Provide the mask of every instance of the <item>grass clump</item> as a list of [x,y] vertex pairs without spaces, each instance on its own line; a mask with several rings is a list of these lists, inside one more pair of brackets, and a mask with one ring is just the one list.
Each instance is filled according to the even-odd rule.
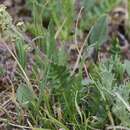
[[[109,39],[108,28],[108,12],[120,1],[106,0],[102,0],[101,3],[97,1],[91,0],[86,1],[82,0],[82,5],[84,5],[84,14],[87,10],[87,17],[85,14],[79,25],[75,26],[75,20],[78,24],[78,19],[76,14],[74,0],[54,1],[47,0],[49,1],[42,0],[36,1],[28,0],[26,2],[27,8],[32,10],[32,21],[26,24],[27,31],[32,34],[32,40],[25,40],[24,35],[20,33],[14,25],[12,25],[12,19],[9,15],[9,22],[4,21],[4,25],[0,26],[2,31],[6,31],[3,28],[7,27],[16,33],[17,40],[15,42],[16,54],[10,52],[18,65],[16,79],[20,78],[20,82],[16,86],[12,83],[15,89],[14,94],[14,100],[18,113],[27,113],[27,119],[18,114],[18,121],[19,125],[27,125],[28,128],[35,130],[88,130],[105,129],[130,128],[130,114],[129,101],[130,97],[129,66],[130,64],[128,60],[124,60],[119,48],[115,47],[114,43],[119,44],[116,40],[114,41],[110,51],[106,53],[110,55],[101,61],[97,56],[98,61],[90,63],[90,65],[85,64],[89,57],[84,55],[95,49],[96,53],[100,54],[101,48]],[[83,45],[75,50],[76,54],[76,61],[74,62],[74,66],[71,71],[69,62],[70,55],[66,53],[65,48],[67,42],[73,42],[77,43],[78,39]],[[80,35],[85,34],[84,29],[89,31],[86,36],[81,38]],[[31,59],[31,74],[28,67],[30,64],[30,57]],[[8,14],[2,6],[0,12],[2,10]],[[73,28],[76,28],[74,33],[72,33]],[[93,24],[89,22],[93,20]],[[3,40],[5,38],[1,36]],[[29,41],[29,43],[25,42]],[[7,124],[11,124],[7,122]]]

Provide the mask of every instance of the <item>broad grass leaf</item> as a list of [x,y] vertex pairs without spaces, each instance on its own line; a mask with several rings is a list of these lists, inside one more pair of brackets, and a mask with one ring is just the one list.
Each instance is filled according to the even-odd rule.
[[23,41],[19,39],[18,39],[16,43],[16,47],[18,58],[18,60],[20,64],[23,68],[24,70],[26,67],[27,58],[26,54],[26,50],[25,46],[24,41]]
[[108,36],[108,20],[107,15],[104,15],[98,20],[97,21],[93,28],[89,38],[89,43],[92,44],[96,43],[96,47],[99,47],[101,45],[107,40]]

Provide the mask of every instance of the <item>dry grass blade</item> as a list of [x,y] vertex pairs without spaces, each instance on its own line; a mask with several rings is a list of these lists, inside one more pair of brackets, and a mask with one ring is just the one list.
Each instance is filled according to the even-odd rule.
[[5,45],[12,56],[17,63],[25,78],[27,84],[32,93],[34,94],[32,86],[28,77],[26,73],[22,67],[18,60],[14,54],[10,49],[7,44],[3,41],[2,41],[4,45]]

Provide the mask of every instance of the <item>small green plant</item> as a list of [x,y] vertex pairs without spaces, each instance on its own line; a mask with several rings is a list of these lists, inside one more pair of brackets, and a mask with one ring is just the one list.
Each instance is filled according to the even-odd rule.
[[[35,64],[33,68],[35,76],[33,78],[37,83],[39,92],[35,98],[30,100],[27,96],[26,91],[19,90],[23,92],[18,98],[19,102],[21,102],[26,99],[29,103],[24,105],[27,111],[28,111],[32,122],[31,122],[34,127],[39,126],[42,128],[55,129],[63,129],[67,130],[71,129],[76,130],[81,130],[104,129],[110,125],[114,126],[116,124],[122,125],[128,128],[129,116],[127,110],[128,105],[128,101],[129,87],[123,83],[125,72],[127,70],[129,75],[128,66],[128,62],[122,63],[121,60],[120,53],[115,51],[116,47],[114,47],[114,52],[111,57],[104,60],[97,64],[93,64],[89,69],[88,79],[84,79],[82,73],[83,63],[82,59],[79,64],[80,64],[81,70],[72,76],[70,71],[68,67],[67,59],[64,48],[57,48],[57,45],[55,35],[57,31],[61,25],[66,15],[67,19],[61,31],[61,35],[64,40],[68,37],[73,21],[73,3],[74,2],[64,1],[53,1],[51,5],[49,0],[45,6],[45,0],[44,3],[44,11],[51,15],[50,21],[47,27],[44,32],[40,33],[41,27],[38,31],[34,29],[35,33],[34,33],[37,37],[42,34],[43,37],[39,40],[43,47],[36,48],[35,59]],[[102,0],[102,4],[96,3],[90,8],[89,7],[89,12],[92,13],[90,18],[87,22],[95,17],[94,25],[89,24],[89,27],[92,27],[90,34],[87,41],[85,41],[85,48],[91,48],[92,44],[98,50],[103,43],[108,40],[108,24],[107,15],[103,15],[113,8],[118,1],[114,1],[114,4]],[[42,26],[41,22],[44,20],[45,16],[39,16],[40,18],[36,19],[38,11],[37,7],[42,8],[41,4],[43,1],[38,1],[40,2],[33,3],[33,19],[35,22],[34,27],[38,26],[38,27]],[[91,12],[93,6],[94,6],[94,10],[100,10],[92,17],[93,12]],[[72,15],[68,16],[67,12],[71,6],[72,8]],[[122,86],[124,86],[127,91],[127,95],[124,95],[125,91]],[[44,61],[43,62],[41,54],[44,54]],[[121,112],[122,113],[118,116],[117,112]],[[122,108],[118,106],[125,104]],[[101,16],[97,21],[97,18],[99,15]],[[60,10],[62,6],[63,10],[61,12]],[[41,48],[45,51],[42,53]],[[63,15],[59,18],[59,14]],[[126,119],[126,123],[125,123],[123,119]],[[126,63],[128,68],[125,67]],[[37,80],[37,77],[41,77]],[[23,99],[20,97],[25,97]],[[56,5],[59,3],[59,6]],[[88,49],[84,49],[88,51]]]
[[[130,110],[129,106],[130,92],[129,78],[130,74],[130,62],[127,60],[123,61],[120,53],[118,41],[111,39],[113,40],[112,47],[110,51],[111,56],[107,57],[99,62],[90,64],[89,68],[85,63],[86,59],[93,46],[100,54],[100,48],[108,39],[108,17],[107,13],[121,0],[103,0],[99,1],[95,0],[81,0],[81,4],[83,4],[85,14],[78,29],[83,33],[85,29],[89,30],[86,39],[81,39],[82,44],[81,49],[77,49],[78,64],[79,68],[72,75],[68,61],[69,56],[66,52],[64,45],[67,41],[74,42],[74,36],[70,33],[75,25],[75,18],[77,18],[75,11],[74,0],[39,0],[35,1],[29,0],[25,2],[27,6],[32,12],[32,21],[27,23],[27,30],[33,35],[32,42],[26,43],[22,35],[12,23],[12,19],[5,9],[3,5],[0,8],[0,24],[1,38],[6,41],[14,41],[16,50],[15,54],[10,51],[18,66],[16,74],[16,80],[20,77],[20,81],[16,87],[16,97],[15,101],[17,106],[17,111],[27,113],[28,122],[23,125],[28,123],[31,127],[31,129],[38,130],[86,130],[107,129],[116,127],[116,125],[124,127],[130,127]],[[31,66],[32,73],[29,75],[28,64],[28,55],[32,55],[33,63]],[[31,45],[33,51],[27,51]],[[3,69],[0,68],[1,75],[3,75]],[[84,77],[84,72],[88,76]],[[48,24],[45,26],[45,21]],[[12,86],[16,84],[11,83]],[[9,35],[9,38],[5,38]],[[17,123],[20,123],[19,119]],[[26,121],[25,119],[22,123]]]

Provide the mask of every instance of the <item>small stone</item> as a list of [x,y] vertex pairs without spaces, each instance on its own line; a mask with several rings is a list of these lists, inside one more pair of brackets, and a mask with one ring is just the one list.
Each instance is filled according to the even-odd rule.
[[11,7],[13,4],[12,0],[6,0],[2,3],[7,7]]

